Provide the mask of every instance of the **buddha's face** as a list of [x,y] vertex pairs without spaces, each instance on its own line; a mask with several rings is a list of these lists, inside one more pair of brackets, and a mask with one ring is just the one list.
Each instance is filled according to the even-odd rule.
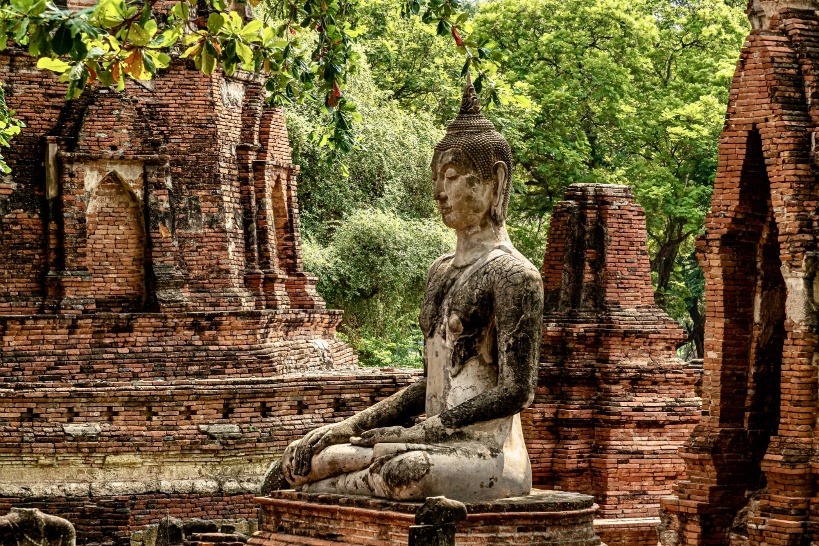
[[495,180],[491,179],[486,180],[482,179],[478,170],[460,148],[451,148],[445,151],[435,152],[431,165],[435,199],[445,225],[459,231],[482,226],[491,221],[490,212],[495,196]]

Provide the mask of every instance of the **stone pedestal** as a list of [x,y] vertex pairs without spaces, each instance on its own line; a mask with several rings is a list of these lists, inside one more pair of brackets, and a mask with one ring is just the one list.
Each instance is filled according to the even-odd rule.
[[[254,499],[261,505],[260,530],[247,543],[254,546],[337,546],[341,545],[372,546],[407,546],[410,526],[415,525],[415,514],[423,503],[397,502],[380,499],[335,495],[307,494],[289,490],[272,492],[269,496]],[[457,524],[456,545],[463,546],[523,544],[534,546],[604,546],[594,532],[593,520],[597,507],[591,496],[574,493],[533,490],[529,496],[484,503],[467,504],[467,520]]]

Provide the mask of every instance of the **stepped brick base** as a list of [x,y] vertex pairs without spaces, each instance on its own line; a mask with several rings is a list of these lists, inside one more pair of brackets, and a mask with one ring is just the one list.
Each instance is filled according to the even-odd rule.
[[[277,491],[266,497],[254,499],[261,505],[260,531],[253,535],[248,544],[255,546],[327,546],[331,545],[382,546],[406,546],[408,542],[408,529],[414,522],[414,515],[421,503],[398,502],[360,497],[298,493],[294,491]],[[485,503],[467,504],[468,516],[466,521],[457,524],[456,543],[460,546],[524,544],[534,546],[604,546],[595,534],[593,520],[597,508],[591,496],[574,493],[533,490],[530,496]]]
[[658,533],[657,529],[660,523],[660,518],[621,518],[619,519],[599,519],[594,521],[594,528],[597,535],[609,546],[658,546]]

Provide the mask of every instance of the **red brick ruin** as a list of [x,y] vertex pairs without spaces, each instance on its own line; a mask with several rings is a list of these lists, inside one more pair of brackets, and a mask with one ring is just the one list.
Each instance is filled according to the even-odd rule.
[[663,503],[664,517],[661,535],[663,545],[808,545],[819,541],[819,499],[817,495],[817,314],[816,299],[817,229],[816,140],[819,110],[813,99],[819,91],[819,19],[816,2],[753,2],[749,10],[754,29],[744,45],[732,86],[726,121],[719,145],[719,164],[706,236],[697,243],[706,277],[706,324],[702,419],[682,450],[687,477]]
[[[699,371],[675,358],[675,348],[685,339],[682,330],[654,302],[646,242],[645,215],[626,186],[579,184],[570,186],[564,199],[554,207],[543,266],[545,309],[540,376],[536,398],[529,412],[534,427],[528,442],[536,486],[593,494],[600,507],[598,517],[620,519],[620,528],[597,532],[607,544],[656,545],[656,520],[626,523],[622,518],[656,518],[661,496],[666,496],[685,470],[677,452],[699,419],[700,400],[694,394]],[[639,541],[632,532],[620,542],[614,541],[624,525],[638,526]]]
[[[79,544],[154,545],[162,518],[202,518],[248,533],[255,529],[258,506],[252,502],[266,466],[292,441],[319,425],[345,418],[417,379],[419,370],[360,370],[351,349],[334,336],[342,313],[326,309],[301,261],[296,167],[293,163],[282,111],[264,106],[261,81],[247,74],[205,76],[178,60],[154,82],[129,82],[124,93],[102,88],[65,103],[64,88],[22,51],[8,50],[0,56],[0,74],[10,104],[27,126],[7,154],[13,174],[0,177],[0,515],[13,506],[30,506],[71,520],[77,528]],[[596,530],[608,545],[655,545],[658,502],[686,472],[677,452],[699,416],[699,399],[693,394],[698,371],[673,357],[683,332],[653,303],[643,213],[624,186],[576,185],[554,211],[543,272],[546,295],[540,381],[535,403],[524,415],[536,486],[593,494],[600,508]],[[761,219],[759,230],[771,241],[769,220]],[[755,267],[755,253],[739,256]],[[765,280],[779,269],[765,266]]]

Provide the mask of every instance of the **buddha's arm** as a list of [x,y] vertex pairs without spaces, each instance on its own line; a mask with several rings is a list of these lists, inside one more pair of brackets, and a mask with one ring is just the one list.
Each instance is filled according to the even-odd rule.
[[423,413],[425,409],[426,385],[425,377],[348,419],[358,433],[375,428],[398,424]]

